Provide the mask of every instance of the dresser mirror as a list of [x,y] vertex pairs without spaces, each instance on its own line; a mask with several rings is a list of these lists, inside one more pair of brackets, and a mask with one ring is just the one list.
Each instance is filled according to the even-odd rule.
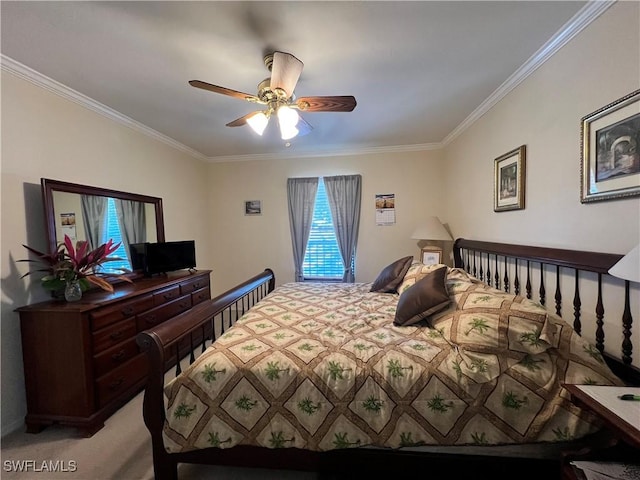
[[110,262],[106,264],[130,269],[128,247],[129,243],[158,242],[165,242],[162,202],[161,198],[42,178],[41,182],[48,239],[49,251],[54,251],[67,234],[74,242],[84,240],[89,241],[90,248],[95,248],[110,239],[122,242],[121,248],[113,254],[123,259],[118,265]]

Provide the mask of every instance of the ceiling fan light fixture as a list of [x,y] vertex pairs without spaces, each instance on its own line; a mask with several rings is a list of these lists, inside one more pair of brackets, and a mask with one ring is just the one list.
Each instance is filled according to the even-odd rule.
[[277,109],[277,113],[282,140],[287,140],[296,136],[300,132],[296,127],[299,120],[299,116],[297,111],[286,105],[282,105]]
[[267,115],[263,112],[257,112],[253,115],[251,117],[247,118],[247,122],[252,129],[261,137],[268,123],[268,119]]

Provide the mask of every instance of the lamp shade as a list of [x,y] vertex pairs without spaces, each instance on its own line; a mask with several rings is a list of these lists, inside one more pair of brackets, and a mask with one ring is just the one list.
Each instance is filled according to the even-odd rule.
[[300,132],[296,127],[299,120],[299,115],[295,110],[285,105],[278,107],[277,114],[281,133],[281,137],[284,141],[290,139],[296,136]]
[[639,244],[614,265],[609,269],[608,273],[619,278],[635,282],[640,282],[640,244]]
[[412,239],[427,240],[439,240],[448,241],[453,239],[436,216],[431,216],[426,219],[424,223],[417,227],[411,236]]
[[247,118],[247,122],[252,129],[259,135],[262,135],[268,123],[268,117],[262,112],[256,112],[255,114]]

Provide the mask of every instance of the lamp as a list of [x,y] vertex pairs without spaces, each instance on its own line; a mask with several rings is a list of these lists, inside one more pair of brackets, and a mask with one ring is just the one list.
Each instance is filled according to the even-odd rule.
[[640,282],[640,244],[639,244],[609,269],[608,273],[616,277],[626,280],[636,282]]
[[[450,241],[452,238],[448,231],[444,227],[436,215],[426,218],[425,222],[416,228],[411,236],[412,239],[425,240]],[[442,255],[443,251],[442,248],[428,246],[428,247],[421,247],[421,262],[428,265],[442,263]]]
[[436,216],[432,216],[427,218],[425,222],[415,229],[411,237],[412,239],[425,240],[435,240],[448,241],[453,239]]
[[631,329],[633,321],[630,304],[630,282],[640,282],[640,244],[639,244],[609,269],[608,273],[614,276],[625,280],[625,301],[622,322],[624,329],[624,339],[622,345],[623,354],[622,357],[623,363],[629,365],[632,363],[631,352]]

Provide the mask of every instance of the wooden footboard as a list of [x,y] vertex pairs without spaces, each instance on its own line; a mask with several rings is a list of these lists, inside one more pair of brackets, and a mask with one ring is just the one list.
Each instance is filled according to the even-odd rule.
[[149,372],[144,395],[143,408],[144,421],[152,437],[154,471],[156,479],[177,479],[177,460],[166,452],[162,436],[162,431],[165,420],[164,384],[166,371],[175,363],[177,376],[181,370],[181,360],[186,354],[192,363],[195,359],[195,349],[200,348],[203,352],[207,345],[207,339],[211,342],[245,312],[275,288],[275,275],[271,269],[266,270],[234,288],[208,301],[202,303],[169,321],[138,334],[136,340],[142,351],[146,352],[149,362]]

